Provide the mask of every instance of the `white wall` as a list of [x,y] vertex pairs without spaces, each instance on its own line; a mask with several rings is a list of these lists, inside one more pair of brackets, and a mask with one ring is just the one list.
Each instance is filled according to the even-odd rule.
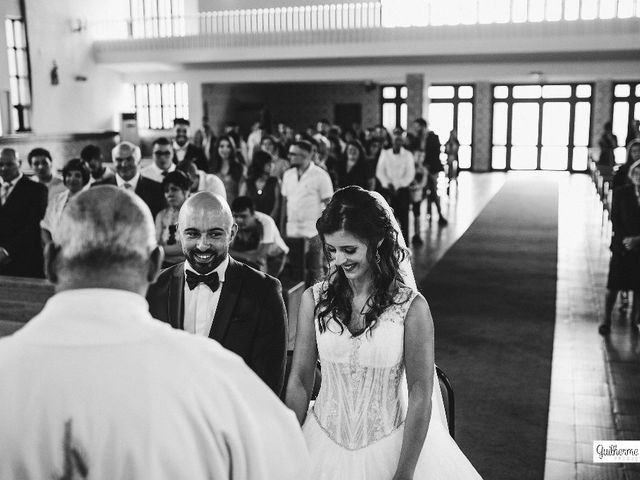
[[[37,134],[79,133],[110,130],[114,128],[114,113],[123,110],[125,98],[121,75],[104,66],[96,65],[91,54],[91,40],[87,31],[72,32],[72,22],[89,21],[96,18],[116,18],[123,15],[127,3],[123,1],[84,0],[80,2],[72,0],[26,0],[26,13],[31,61],[33,113],[32,118],[32,130]],[[59,85],[51,85],[50,73],[54,60],[58,66]],[[87,81],[78,81],[75,76],[85,76]]]

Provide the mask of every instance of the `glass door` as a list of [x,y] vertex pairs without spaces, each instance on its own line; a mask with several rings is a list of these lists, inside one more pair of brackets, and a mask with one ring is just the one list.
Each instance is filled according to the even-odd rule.
[[626,151],[625,147],[628,142],[637,135],[640,123],[640,82],[626,82],[614,84],[613,101],[613,132],[616,136],[618,141],[618,148],[614,151],[616,163],[621,164],[626,161]]
[[428,88],[429,105],[428,110],[428,116],[429,128],[438,135],[442,146],[441,160],[446,163],[446,155],[444,151],[444,146],[449,137],[451,130],[455,128],[460,146],[458,152],[459,168],[467,170],[472,167],[473,102],[474,88],[470,85],[433,85]]
[[553,85],[504,85],[494,86],[493,94],[492,151],[491,166],[493,170],[555,170],[586,171],[591,120],[591,103],[592,87],[588,84],[555,84]]

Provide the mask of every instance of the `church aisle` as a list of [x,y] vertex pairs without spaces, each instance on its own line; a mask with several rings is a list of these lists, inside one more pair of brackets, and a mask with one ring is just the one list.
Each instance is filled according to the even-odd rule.
[[[604,297],[609,257],[610,223],[589,177],[585,175],[559,173],[559,204],[556,320],[554,334],[549,413],[544,480],[577,480],[600,479],[629,480],[640,479],[640,464],[593,464],[592,441],[614,439],[640,439],[640,336],[631,329],[624,311],[620,311],[620,300],[615,306],[612,332],[609,339],[603,339],[596,331],[604,312]],[[465,232],[481,211],[503,185],[507,175],[502,173],[473,174],[463,171],[458,194],[453,187],[451,197],[444,197],[445,213],[450,221],[449,226],[442,228],[427,220],[424,205],[422,228],[425,245],[412,248],[417,279],[423,279],[434,265]]]

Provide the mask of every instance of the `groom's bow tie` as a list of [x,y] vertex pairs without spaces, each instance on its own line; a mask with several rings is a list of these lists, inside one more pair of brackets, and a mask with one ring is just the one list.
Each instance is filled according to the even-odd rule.
[[219,288],[220,284],[217,272],[213,272],[205,275],[200,275],[190,270],[186,270],[186,281],[188,286],[191,291],[200,283],[204,283],[214,292]]

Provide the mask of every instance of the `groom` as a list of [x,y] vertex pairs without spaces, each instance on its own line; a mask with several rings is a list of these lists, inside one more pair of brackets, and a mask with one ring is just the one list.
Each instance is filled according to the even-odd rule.
[[226,348],[241,356],[250,368],[280,397],[283,388],[286,354],[286,312],[279,281],[231,258],[229,254],[229,246],[238,230],[229,207],[223,198],[209,192],[200,192],[187,199],[180,211],[178,228],[186,260],[163,271],[154,285],[150,285],[147,298],[152,316],[169,324],[175,328],[216,340]]

